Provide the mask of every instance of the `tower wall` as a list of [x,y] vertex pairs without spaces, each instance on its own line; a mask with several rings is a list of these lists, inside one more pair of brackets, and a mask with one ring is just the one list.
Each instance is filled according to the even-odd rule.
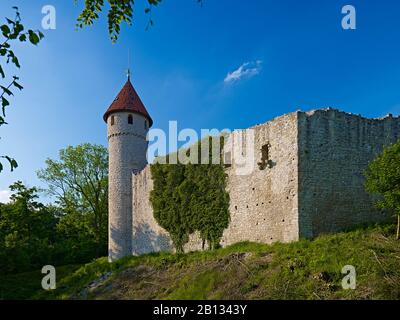
[[[108,134],[109,162],[109,260],[114,261],[126,255],[131,255],[132,249],[132,219],[135,215],[135,207],[132,206],[132,181],[133,173],[143,169],[147,163],[146,155],[147,149],[146,135],[148,130],[145,124],[146,118],[136,113],[124,112],[115,112],[110,115],[107,120]],[[132,124],[128,124],[128,115],[132,116]]]

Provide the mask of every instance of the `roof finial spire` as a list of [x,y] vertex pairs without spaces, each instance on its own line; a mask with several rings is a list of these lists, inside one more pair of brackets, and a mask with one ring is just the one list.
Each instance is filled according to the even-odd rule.
[[128,66],[127,73],[128,81],[129,81],[131,76],[130,63],[130,49],[128,49]]

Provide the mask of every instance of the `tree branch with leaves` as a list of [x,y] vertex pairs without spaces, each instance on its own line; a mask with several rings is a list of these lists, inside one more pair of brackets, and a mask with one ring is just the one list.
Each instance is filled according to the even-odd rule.
[[[99,17],[99,15],[103,10],[107,3],[109,8],[107,13],[108,29],[111,40],[113,43],[117,41],[120,33],[120,28],[122,23],[126,23],[131,27],[134,13],[134,0],[84,0],[84,8],[78,17],[77,22],[77,27],[82,28],[85,26],[91,26]],[[163,1],[161,0],[147,0],[147,6],[144,11],[144,13],[149,15],[149,20],[146,29],[147,29],[154,24],[152,17],[152,9]],[[195,0],[202,5],[203,0]],[[77,4],[79,0],[74,0],[75,4]]]
[[[17,7],[13,7],[15,14],[14,20],[6,17],[6,23],[0,25],[0,33],[2,38],[0,41],[0,74],[3,84],[0,84],[0,99],[1,103],[0,122],[0,126],[7,124],[6,119],[6,108],[10,106],[9,98],[14,95],[13,89],[23,90],[23,86],[19,84],[19,76],[13,75],[8,81],[5,71],[5,65],[10,64],[19,69],[21,66],[17,57],[12,49],[12,45],[16,42],[24,42],[29,41],[32,45],[37,45],[44,36],[40,31],[35,31],[31,29],[25,31],[25,28],[21,22],[21,17]],[[9,156],[5,155],[0,155],[0,159],[4,159],[9,163],[11,171],[18,167],[16,160]],[[0,160],[0,172],[4,169],[3,164]]]

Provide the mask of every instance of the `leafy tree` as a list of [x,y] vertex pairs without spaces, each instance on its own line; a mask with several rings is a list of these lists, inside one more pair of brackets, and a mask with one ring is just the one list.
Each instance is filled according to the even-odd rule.
[[[84,26],[93,25],[94,21],[98,19],[106,3],[108,3],[109,7],[107,16],[108,18],[108,30],[112,41],[116,42],[120,33],[120,27],[123,22],[132,25],[133,14],[134,0],[85,0],[84,7],[77,20],[77,26],[82,29]],[[152,8],[162,2],[162,0],[146,0],[148,5],[144,12],[149,15],[149,20],[148,27],[153,25],[153,21],[151,17]],[[202,3],[202,0],[195,0],[199,3]],[[74,0],[75,4],[79,1],[78,0]]]
[[57,240],[55,249],[53,253],[54,259],[56,261],[61,265],[87,262],[95,258],[106,254],[107,246],[106,248],[107,243],[104,239],[99,243],[95,235],[90,215],[83,215],[81,212],[73,211],[65,212],[65,210],[56,227]]
[[10,204],[0,204],[0,270],[3,272],[24,271],[39,267],[52,262],[51,253],[56,241],[56,226],[58,219],[53,210],[37,201],[38,197],[38,188],[28,188],[19,181],[10,186],[10,190],[14,192],[12,196]]
[[57,266],[62,265],[88,262],[94,258],[100,253],[105,253],[105,241],[99,243],[94,234],[93,221],[91,215],[83,215],[79,211],[66,210],[59,206],[42,204],[38,200],[38,191],[36,187],[28,188],[18,181],[9,187],[13,193],[10,203],[0,205],[0,273],[20,272],[39,269],[44,265],[49,264]]
[[391,210],[397,215],[397,229],[396,238],[400,240],[400,141],[385,148],[382,154],[381,154],[374,160],[370,163],[368,168],[366,171],[366,190],[371,193],[379,196],[379,200],[377,201],[377,205],[379,208]]
[[[16,13],[14,19],[6,18],[6,23],[0,25],[0,32],[1,36],[0,43],[0,76],[5,83],[0,84],[0,97],[1,103],[0,122],[0,126],[7,124],[5,120],[6,116],[6,109],[10,104],[9,97],[13,95],[13,89],[17,88],[22,91],[23,87],[18,82],[19,78],[15,75],[10,79],[6,80],[5,65],[6,64],[12,63],[16,68],[20,68],[20,63],[12,48],[12,44],[16,42],[24,42],[29,41],[32,45],[37,45],[44,36],[40,31],[34,31],[30,29],[24,32],[25,28],[21,22],[20,14],[17,7],[13,7]],[[12,158],[6,155],[0,155],[0,158],[7,160],[10,165],[12,171],[18,166],[17,162]],[[0,160],[0,173],[3,169],[3,165]]]
[[[66,234],[73,235],[75,231],[81,231],[86,235],[93,238],[98,248],[96,255],[105,254],[107,245],[108,207],[108,156],[107,149],[100,145],[94,145],[86,143],[74,147],[70,146],[60,151],[58,160],[46,159],[47,168],[38,171],[38,177],[49,185],[48,193],[56,197],[58,203],[63,209],[66,215],[59,227]],[[75,233],[77,239],[78,234]]]

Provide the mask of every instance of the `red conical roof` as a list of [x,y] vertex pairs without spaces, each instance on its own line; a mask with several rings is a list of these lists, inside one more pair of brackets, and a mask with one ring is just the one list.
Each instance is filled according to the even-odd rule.
[[103,117],[104,121],[107,122],[107,119],[110,114],[115,112],[122,111],[132,112],[140,114],[147,118],[149,121],[149,127],[152,127],[153,121],[150,116],[140,98],[134,88],[129,78],[128,79],[124,86],[105,113]]

